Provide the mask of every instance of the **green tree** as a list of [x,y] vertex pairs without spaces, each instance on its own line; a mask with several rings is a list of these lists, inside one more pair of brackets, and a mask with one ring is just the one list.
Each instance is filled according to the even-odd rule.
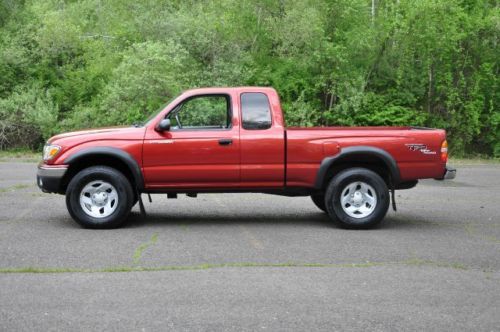
[[[500,157],[500,130],[498,70],[499,3],[492,0],[261,0],[247,1],[225,0],[148,0],[132,2],[125,0],[28,0],[24,1],[0,0],[0,120],[10,138],[2,142],[1,149],[19,145],[37,147],[55,131],[116,124],[128,124],[143,119],[173,96],[186,88],[207,86],[262,85],[275,87],[280,94],[288,125],[419,125],[439,127],[447,130],[452,154],[483,154]],[[18,126],[29,126],[36,134],[33,143],[15,139]]]

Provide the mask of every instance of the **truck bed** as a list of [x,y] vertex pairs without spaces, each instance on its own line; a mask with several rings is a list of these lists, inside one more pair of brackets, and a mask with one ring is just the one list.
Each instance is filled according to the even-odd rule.
[[[287,185],[294,186],[304,186],[312,183],[322,161],[325,157],[334,156],[341,152],[344,148],[361,145],[375,147],[386,151],[396,159],[400,172],[402,181],[409,181],[420,178],[439,178],[445,165],[440,158],[440,147],[445,138],[445,131],[440,129],[407,127],[315,127],[311,128],[295,127],[286,128],[285,134],[287,141],[286,153],[287,169]],[[416,149],[412,147],[425,147],[425,149]]]

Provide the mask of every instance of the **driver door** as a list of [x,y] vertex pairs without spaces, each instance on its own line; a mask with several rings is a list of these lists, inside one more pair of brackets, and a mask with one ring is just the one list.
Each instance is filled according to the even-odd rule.
[[238,187],[240,179],[240,154],[239,127],[232,124],[233,106],[231,96],[225,94],[195,95],[182,101],[167,114],[167,118],[171,121],[171,129],[163,132],[149,131],[144,141],[143,164],[146,183],[146,188],[217,188]]

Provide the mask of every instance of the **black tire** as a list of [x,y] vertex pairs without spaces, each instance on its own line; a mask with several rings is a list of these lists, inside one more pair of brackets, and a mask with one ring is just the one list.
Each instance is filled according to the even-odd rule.
[[312,195],[311,194],[311,199],[316,206],[321,210],[325,212],[327,212],[327,211],[325,203],[325,198],[324,193],[317,193]]
[[[330,217],[335,223],[344,228],[357,229],[364,229],[371,228],[379,224],[385,216],[389,208],[390,200],[388,188],[384,180],[376,173],[370,170],[363,168],[351,168],[342,171],[335,176],[333,178],[328,185],[325,195],[325,200],[327,211]],[[376,196],[377,202],[371,212],[364,217],[355,217],[350,216],[342,207],[341,198],[342,192],[351,184],[357,182],[362,182],[372,187],[375,192],[370,194]],[[356,191],[361,187],[356,187]],[[346,206],[349,207],[348,203]]]
[[[76,174],[72,179],[69,184],[66,191],[66,202],[67,208],[71,216],[77,223],[86,228],[100,229],[111,228],[115,228],[123,224],[131,210],[134,199],[133,191],[129,180],[120,172],[110,167],[102,166],[94,166],[85,169]],[[118,202],[113,212],[108,216],[100,218],[96,218],[89,215],[85,212],[80,204],[80,195],[85,186],[93,181],[104,181],[112,185],[116,190],[118,197]]]

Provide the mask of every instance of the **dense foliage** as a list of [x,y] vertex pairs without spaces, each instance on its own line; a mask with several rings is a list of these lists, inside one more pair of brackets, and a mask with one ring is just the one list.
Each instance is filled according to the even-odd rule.
[[0,0],[0,147],[39,147],[47,137],[57,132],[78,128],[131,123],[143,119],[183,89],[202,86],[262,85],[275,87],[282,97],[288,125],[415,125],[447,128],[454,154],[484,154],[500,156],[500,123],[498,77],[498,58],[499,6],[497,0],[222,0],[144,0],[138,1],[116,0]]

